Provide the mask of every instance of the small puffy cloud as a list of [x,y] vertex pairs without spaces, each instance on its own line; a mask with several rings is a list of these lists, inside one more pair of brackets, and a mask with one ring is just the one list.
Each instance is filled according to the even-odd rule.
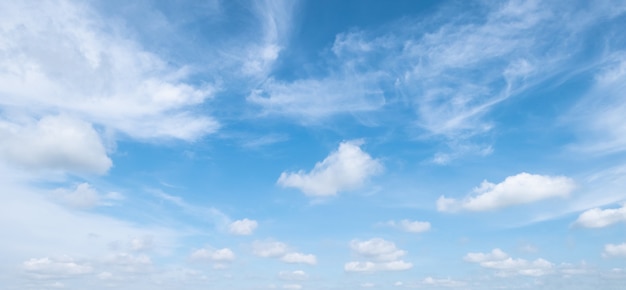
[[344,270],[347,272],[364,272],[387,271],[401,271],[411,269],[414,264],[400,260],[397,261],[385,262],[376,262],[376,263],[368,261],[363,262],[355,261],[349,262],[344,265]]
[[282,271],[278,273],[278,278],[282,280],[290,280],[299,281],[308,279],[309,276],[304,271],[300,270],[296,270],[294,271]]
[[64,277],[88,274],[93,272],[93,268],[89,265],[77,262],[69,258],[65,258],[57,259],[45,257],[46,258],[34,258],[23,262],[22,269],[29,273],[33,274],[40,277]]
[[430,230],[431,226],[432,225],[428,222],[420,221],[412,221],[405,219],[398,222],[394,221],[390,221],[386,223],[386,225],[399,229],[406,232],[413,233],[421,233]]
[[36,170],[57,170],[81,173],[85,172],[89,173],[104,174],[111,168],[112,162],[108,156],[104,145],[99,135],[94,129],[90,123],[63,115],[57,116],[47,116],[42,118],[35,123],[17,124],[0,120],[0,140],[0,158],[25,169]]
[[302,289],[303,287],[299,284],[286,284],[281,287],[284,289],[293,289],[297,290],[298,289]]
[[621,243],[623,244],[609,244],[605,245],[603,255],[607,257],[621,257],[626,258],[626,243]]
[[364,184],[369,178],[382,172],[383,166],[378,160],[374,159],[360,148],[362,141],[347,141],[341,143],[336,151],[334,151],[322,161],[317,163],[311,171],[307,173],[301,170],[295,173],[282,172],[276,184],[285,187],[292,187],[300,190],[307,195],[320,197],[336,195],[338,192],[356,189]]
[[538,175],[526,173],[521,173],[516,175],[507,177],[503,182],[496,184],[487,181],[483,181],[480,186],[474,189],[475,196],[469,197],[462,200],[441,196],[437,201],[437,210],[444,212],[453,212],[461,210],[478,211],[484,211],[493,210],[515,205],[531,203],[550,198],[559,197],[567,197],[576,187],[575,182],[570,178],[563,176],[552,176]]
[[111,201],[118,201],[124,199],[124,198],[121,194],[114,192],[102,195],[88,183],[79,183],[74,189],[61,188],[54,190],[53,194],[58,200],[64,204],[74,208],[86,209],[101,205],[112,205]]
[[498,275],[505,276],[513,275],[534,276],[542,276],[550,273],[554,270],[554,265],[548,261],[540,258],[533,261],[530,261],[522,259],[514,259],[500,249],[496,248],[489,253],[468,253],[464,258],[465,261],[479,264],[481,267],[498,271]]
[[235,255],[231,249],[227,248],[217,249],[213,249],[209,247],[205,248],[196,250],[191,254],[190,258],[193,260],[198,261],[221,262],[230,262],[235,259]]
[[430,277],[426,277],[422,282],[422,284],[431,286],[442,287],[461,287],[466,285],[466,283],[459,281],[453,280],[449,278],[445,279],[437,279]]
[[229,231],[231,234],[238,235],[251,235],[258,226],[258,225],[257,221],[245,218],[245,219],[232,222],[229,226]]
[[581,214],[578,218],[574,224],[575,225],[588,228],[600,228],[609,226],[618,223],[622,222],[626,222],[626,203],[620,208],[610,209],[606,209],[594,208],[586,211]]
[[363,288],[370,288],[375,287],[375,284],[370,282],[364,282],[366,283],[361,283],[360,287],[361,286]]
[[261,257],[268,258],[274,258],[282,256],[286,254],[288,250],[287,244],[281,242],[273,241],[255,241],[252,246],[252,250],[254,255]]
[[344,270],[348,272],[362,272],[385,271],[398,271],[410,269],[414,265],[399,259],[406,255],[406,252],[397,248],[395,243],[379,238],[374,238],[366,241],[355,240],[351,241],[350,246],[353,252],[359,257],[363,258],[366,261],[355,261],[349,262],[344,265]]
[[293,251],[290,248],[287,244],[281,242],[275,241],[255,241],[252,245],[252,250],[254,255],[261,257],[268,258],[278,258],[282,261],[286,263],[295,264],[304,264],[315,265],[317,262],[316,256],[312,254],[305,254]]
[[284,255],[280,260],[287,263],[299,263],[304,264],[315,265],[317,262],[316,256],[312,254],[305,254],[296,252],[292,252]]

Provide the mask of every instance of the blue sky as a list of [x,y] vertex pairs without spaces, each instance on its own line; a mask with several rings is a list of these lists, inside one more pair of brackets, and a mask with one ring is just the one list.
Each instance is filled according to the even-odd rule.
[[49,1],[0,1],[0,257],[0,284],[3,289],[500,289],[621,289],[626,282],[626,21],[625,1],[147,1]]

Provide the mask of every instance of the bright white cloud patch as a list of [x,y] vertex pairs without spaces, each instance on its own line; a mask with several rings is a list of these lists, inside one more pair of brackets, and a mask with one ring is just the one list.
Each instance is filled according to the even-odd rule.
[[307,173],[303,171],[295,173],[283,172],[276,183],[284,187],[293,187],[299,189],[307,195],[320,197],[336,195],[338,192],[355,189],[361,186],[371,177],[381,172],[383,168],[382,164],[378,160],[374,159],[360,148],[361,142],[357,141],[349,141],[340,143],[339,148],[322,161],[317,163],[311,171]]
[[[136,138],[174,138],[192,140],[216,130],[219,126],[212,118],[189,111],[190,106],[199,105],[212,96],[215,89],[210,85],[195,87],[184,82],[189,73],[185,68],[171,67],[165,60],[145,50],[115,27],[115,21],[104,19],[82,4],[69,1],[50,1],[33,5],[23,2],[4,2],[0,4],[0,25],[3,31],[0,53],[0,106],[6,109],[39,118],[44,112],[65,112],[91,123],[96,123]],[[110,165],[100,160],[95,167],[98,172],[104,172]],[[93,154],[99,153],[96,146]]]
[[405,219],[397,222],[395,221],[390,221],[386,223],[387,225],[401,230],[406,232],[415,233],[420,233],[425,232],[430,230],[431,226],[432,225],[428,222],[420,221],[412,221]]
[[349,262],[344,265],[344,270],[348,272],[362,272],[385,271],[396,271],[407,270],[413,267],[412,263],[406,262],[400,259],[401,258],[406,255],[406,251],[398,249],[394,243],[380,238],[374,238],[366,241],[354,240],[350,242],[350,247],[356,256],[363,259],[365,261],[355,261]]
[[623,244],[609,244],[605,245],[604,250],[604,255],[610,257],[621,257],[626,258],[626,243],[621,243]]
[[257,221],[245,218],[245,219],[232,222],[229,226],[229,231],[231,234],[240,235],[251,235],[258,226],[258,225]]
[[445,212],[452,212],[460,210],[479,211],[487,211],[515,205],[531,203],[550,198],[559,197],[566,197],[575,189],[576,185],[574,181],[570,178],[562,176],[548,176],[525,173],[521,173],[516,175],[507,177],[503,182],[496,184],[485,181],[478,187],[474,189],[475,196],[469,197],[462,200],[441,196],[437,201],[437,210]]
[[622,222],[626,222],[626,203],[620,208],[610,209],[606,209],[594,208],[586,211],[581,214],[578,218],[574,224],[580,226],[588,228],[600,228],[609,226],[618,223]]
[[550,273],[553,271],[554,265],[548,261],[540,258],[533,261],[530,261],[522,259],[514,259],[500,249],[496,248],[489,253],[468,253],[464,258],[465,261],[478,264],[482,267],[489,269],[496,270],[499,275],[506,276],[512,275],[535,276],[542,276]]
[[5,160],[17,166],[31,170],[56,170],[76,172],[87,172],[101,174],[106,173],[112,165],[112,161],[108,156],[104,145],[99,135],[89,123],[63,115],[47,116],[34,123],[21,124],[0,120],[0,158]]

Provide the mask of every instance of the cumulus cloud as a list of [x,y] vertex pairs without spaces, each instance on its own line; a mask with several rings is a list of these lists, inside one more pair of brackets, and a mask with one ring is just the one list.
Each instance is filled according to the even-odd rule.
[[52,258],[46,257],[44,258],[33,258],[23,262],[22,269],[27,272],[44,278],[51,278],[55,277],[58,278],[88,274],[93,272],[92,266],[75,261],[69,257],[57,258]]
[[317,259],[315,255],[311,254],[306,254],[298,252],[293,251],[287,244],[281,242],[275,241],[255,241],[252,245],[252,250],[253,254],[260,257],[269,258],[278,258],[282,261],[286,263],[297,264],[305,264],[314,265],[317,263]]
[[444,287],[462,287],[466,285],[467,283],[461,281],[457,281],[449,278],[445,279],[436,279],[432,277],[426,277],[422,282],[422,284],[431,286]]
[[622,207],[613,209],[604,209],[596,208],[590,209],[582,213],[575,222],[574,225],[589,228],[600,228],[609,226],[618,223],[622,222],[626,222],[626,204],[623,204]]
[[534,276],[542,276],[551,273],[555,266],[549,261],[540,258],[533,261],[530,261],[522,259],[514,259],[500,249],[497,248],[488,253],[468,253],[464,258],[465,261],[479,264],[481,267],[489,269],[496,270],[498,275],[507,276],[513,275]]
[[292,252],[286,254],[279,259],[282,261],[288,263],[299,263],[304,264],[315,265],[317,262],[316,256],[311,254],[305,254],[296,252]]
[[106,173],[112,165],[112,161],[107,155],[106,149],[99,135],[89,123],[64,115],[45,116],[36,122],[16,123],[0,120],[0,157],[13,165],[30,170],[57,170],[75,172],[86,172],[100,174]]
[[294,271],[282,271],[278,273],[278,278],[282,280],[307,280],[309,276],[304,271],[300,270],[296,270]]
[[296,289],[301,289],[303,288],[302,285],[298,284],[285,284],[281,287],[284,289],[293,289],[298,290]]
[[235,255],[232,250],[228,248],[214,249],[210,247],[195,250],[190,256],[191,259],[197,261],[221,262],[230,262],[235,259]]
[[396,271],[407,270],[413,267],[412,263],[406,262],[400,259],[401,258],[406,255],[406,251],[398,249],[394,243],[380,238],[374,238],[366,241],[354,240],[350,242],[350,247],[355,255],[363,259],[365,261],[355,261],[349,262],[344,265],[344,270],[348,272],[362,272],[385,271]]
[[626,258],[626,243],[621,243],[623,244],[606,244],[604,248],[604,256],[611,257],[621,257]]
[[261,257],[268,258],[274,258],[282,256],[287,253],[288,249],[287,244],[281,242],[273,241],[255,241],[252,245],[252,250],[254,255]]
[[60,188],[53,191],[53,195],[59,199],[63,203],[74,208],[86,209],[101,205],[111,205],[115,201],[123,200],[124,196],[116,192],[112,192],[105,194],[101,194],[88,183],[80,183],[74,188]]
[[307,173],[301,170],[295,173],[282,172],[276,184],[285,187],[293,187],[298,189],[310,196],[323,197],[336,195],[338,192],[355,189],[361,186],[371,177],[381,172],[383,168],[382,164],[365,152],[360,149],[361,141],[347,141],[341,143],[336,151],[331,152],[323,161],[316,163],[313,169]]
[[229,231],[231,234],[238,235],[251,235],[258,226],[258,225],[257,221],[244,218],[246,219],[239,220],[232,222],[229,226]]
[[531,203],[550,198],[559,197],[567,197],[575,189],[576,185],[572,179],[564,176],[554,176],[538,175],[526,173],[521,173],[516,175],[507,177],[503,182],[496,184],[484,180],[481,185],[473,190],[476,195],[460,200],[441,196],[437,201],[437,210],[444,212],[452,212],[461,210],[478,211],[485,211],[498,209],[515,205]]
[[388,226],[399,229],[406,232],[415,233],[420,233],[425,232],[430,230],[431,226],[432,225],[428,222],[420,221],[413,221],[405,219],[397,222],[395,221],[390,221],[385,224],[388,225]]

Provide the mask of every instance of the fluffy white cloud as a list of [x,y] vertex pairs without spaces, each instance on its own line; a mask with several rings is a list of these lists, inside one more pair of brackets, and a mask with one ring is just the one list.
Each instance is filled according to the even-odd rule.
[[276,183],[282,186],[298,188],[307,195],[320,197],[336,195],[340,191],[350,190],[358,188],[370,177],[380,173],[383,168],[382,164],[365,152],[360,149],[361,141],[349,141],[340,143],[339,148],[335,151],[331,153],[322,161],[317,163],[311,171],[307,173],[303,171],[292,173],[283,172]]
[[258,225],[257,221],[244,218],[246,219],[239,220],[232,222],[229,226],[229,231],[231,234],[240,235],[251,235],[258,226]]
[[278,273],[278,278],[282,280],[304,280],[308,279],[309,275],[305,272],[301,270],[297,270],[293,271],[282,271]]
[[412,221],[405,219],[398,222],[394,221],[390,221],[386,223],[387,225],[401,230],[406,232],[415,233],[421,233],[430,230],[431,226],[432,225],[428,222],[420,221]]
[[[190,72],[185,68],[169,66],[168,61],[144,49],[129,37],[130,33],[116,28],[116,21],[104,18],[96,13],[87,5],[70,1],[50,1],[35,5],[19,2],[4,2],[0,4],[0,26],[4,30],[0,49],[0,95],[0,106],[7,111],[39,118],[45,112],[63,112],[136,138],[174,138],[192,140],[216,130],[219,126],[212,118],[191,112],[190,107],[200,104],[212,96],[215,89],[210,85],[197,87],[184,83]],[[99,163],[98,172],[103,172],[109,165]],[[94,155],[100,152],[94,146]]]
[[538,175],[526,173],[521,173],[516,175],[507,177],[503,182],[496,184],[485,181],[478,187],[474,189],[475,196],[459,200],[442,196],[437,201],[437,208],[439,211],[452,212],[460,210],[479,211],[493,210],[514,205],[525,204],[539,201],[545,199],[557,197],[566,197],[575,189],[576,185],[572,179],[564,176],[552,176]]
[[623,244],[609,244],[605,245],[604,250],[604,254],[605,256],[616,257],[622,257],[626,258],[626,243],[621,243]]
[[318,262],[317,261],[316,256],[312,254],[306,254],[295,252],[285,254],[280,260],[287,263],[296,263],[314,265]]
[[468,253],[463,259],[468,262],[476,263],[485,268],[497,270],[499,275],[505,275],[543,276],[550,273],[553,271],[554,265],[545,259],[537,259],[533,261],[530,261],[522,259],[514,259],[500,249],[496,248],[489,253]]
[[296,289],[301,289],[303,288],[302,285],[298,284],[286,284],[281,287],[284,289],[293,289],[298,290]]
[[61,188],[54,190],[53,193],[61,202],[71,207],[85,209],[100,205],[111,205],[111,201],[118,201],[125,198],[120,194],[115,192],[111,192],[107,194],[101,194],[88,183],[79,183],[74,189]]
[[574,224],[580,226],[588,228],[600,228],[605,227],[621,222],[626,222],[626,203],[620,208],[610,209],[606,209],[594,208],[586,211],[581,214],[575,222]]
[[70,258],[64,257],[65,258],[55,259],[46,257],[41,259],[33,258],[22,263],[22,269],[40,277],[64,277],[92,273],[93,269],[90,265],[77,262]]
[[312,254],[305,254],[293,251],[290,248],[287,244],[281,242],[275,241],[255,241],[252,245],[252,250],[254,255],[261,257],[268,258],[278,258],[282,261],[286,263],[297,264],[304,264],[315,265],[317,262],[316,256]]
[[43,117],[35,123],[31,122],[20,124],[0,120],[0,157],[16,166],[31,170],[57,170],[77,172],[86,172],[104,174],[112,166],[112,162],[108,156],[104,145],[99,135],[89,123],[63,115]]
[[190,257],[193,260],[199,261],[222,262],[232,262],[235,258],[235,254],[229,248],[215,249],[209,247],[205,248],[199,249],[193,252]]
[[273,241],[255,241],[252,245],[252,250],[254,255],[261,257],[268,258],[274,258],[282,256],[286,254],[288,250],[287,244],[281,242]]
[[379,238],[374,238],[366,241],[353,240],[350,244],[350,247],[357,256],[362,258],[366,261],[355,261],[349,262],[344,265],[344,270],[350,272],[361,272],[384,271],[398,271],[410,269],[414,265],[399,259],[406,255],[406,251],[401,250],[396,247],[395,243]]

